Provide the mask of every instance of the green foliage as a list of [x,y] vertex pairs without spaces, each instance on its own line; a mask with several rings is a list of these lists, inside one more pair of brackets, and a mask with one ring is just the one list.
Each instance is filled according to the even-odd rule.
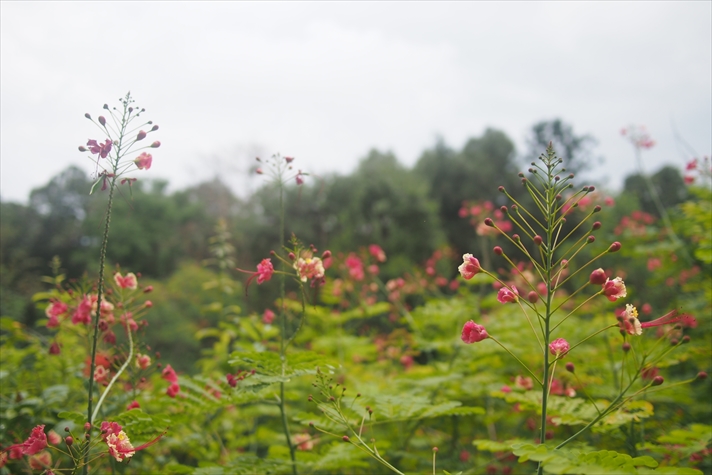
[[519,457],[520,463],[528,461],[541,462],[546,473],[579,475],[608,474],[619,474],[623,473],[636,474],[668,473],[673,474],[688,475],[703,474],[699,470],[687,468],[678,468],[664,467],[657,470],[658,464],[651,456],[634,457],[609,450],[583,452],[573,449],[552,449],[544,445],[523,444],[517,443],[512,446],[513,453]]

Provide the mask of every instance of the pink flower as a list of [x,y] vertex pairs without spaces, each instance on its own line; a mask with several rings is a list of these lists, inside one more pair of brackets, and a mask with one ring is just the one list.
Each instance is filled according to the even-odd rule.
[[562,338],[558,338],[553,341],[549,344],[549,348],[552,355],[556,356],[558,358],[563,358],[568,352],[570,348],[569,344],[566,340]]
[[516,286],[512,285],[511,290],[506,287],[502,287],[498,292],[497,299],[500,303],[504,304],[509,303],[517,303],[519,294]]
[[257,273],[256,273],[258,285],[270,280],[274,272],[273,266],[271,262],[271,259],[267,258],[262,260],[257,266]]
[[386,260],[386,255],[382,248],[376,244],[371,244],[368,249],[371,256],[373,256],[379,262],[385,262]]
[[137,279],[134,273],[129,273],[122,277],[121,273],[117,272],[114,276],[114,281],[120,288],[125,289],[127,288],[133,290],[137,288]]
[[626,297],[627,294],[625,285],[623,281],[620,277],[616,277],[616,278],[612,280],[608,279],[603,285],[603,294],[611,301],[615,301],[620,298]]
[[364,276],[365,276],[364,272],[363,263],[360,258],[355,255],[356,254],[351,253],[347,258],[345,262],[346,265],[349,269],[349,274],[354,280],[359,281],[363,280]]
[[102,438],[109,448],[109,454],[115,458],[119,462],[132,457],[136,452],[144,449],[154,444],[162,438],[165,432],[146,444],[134,448],[127,435],[118,423],[105,421],[101,423]]
[[140,404],[136,401],[134,400],[127,406],[126,410],[129,411],[133,409],[135,409],[140,408]]
[[310,257],[304,258],[300,257],[293,266],[296,271],[298,276],[302,282],[306,282],[309,279],[321,279],[324,275],[325,270],[321,259],[317,257],[315,258]]
[[481,271],[480,263],[479,263],[478,259],[474,258],[472,254],[463,254],[463,262],[458,268],[458,270],[464,279],[468,280],[472,279],[475,275]]
[[56,300],[52,300],[47,308],[45,312],[47,316],[50,320],[54,318],[55,319],[68,311],[68,306],[63,302]]
[[300,170],[295,177],[295,180],[297,185],[302,185],[304,182],[303,175]]
[[176,396],[180,391],[180,387],[178,383],[172,383],[167,389],[166,394],[172,398],[175,398]]
[[47,447],[47,437],[44,431],[45,425],[38,425],[32,429],[31,434],[28,439],[21,444],[22,450],[23,455],[33,455],[41,451]]
[[111,151],[112,145],[111,141],[107,138],[104,144],[100,144],[95,140],[88,140],[87,145],[89,147],[89,151],[93,154],[99,154],[101,158],[106,158],[110,151]]
[[170,364],[169,364],[163,369],[162,373],[162,377],[163,379],[172,383],[177,383],[178,381],[177,375],[173,368],[172,368]]
[[134,161],[136,164],[138,169],[143,169],[147,170],[151,168],[152,162],[152,156],[146,152],[142,152]]
[[47,436],[49,443],[53,445],[57,445],[62,442],[62,437],[56,432],[54,430],[50,430]]
[[94,379],[97,383],[101,383],[105,381],[108,377],[109,374],[109,370],[103,366],[96,366],[94,373]]
[[684,326],[694,328],[697,326],[697,322],[695,318],[690,315],[685,314],[679,315],[677,310],[672,310],[663,316],[651,321],[640,323],[641,328],[645,328],[656,327],[668,324],[679,323]]
[[475,323],[472,319],[471,321],[466,322],[463,328],[461,337],[462,341],[468,344],[479,342],[489,337],[484,327]]
[[622,331],[630,335],[642,335],[642,326],[638,319],[638,313],[636,308],[632,304],[627,304],[625,310],[619,314],[618,319],[620,323],[619,325]]
[[87,325],[91,324],[91,320],[92,304],[91,299],[86,295],[84,295],[80,303],[74,313],[72,317],[72,323],[75,324],[83,323]]
[[[28,461],[30,468],[37,470],[49,469],[51,465],[52,461],[51,455],[48,451],[44,450],[30,457]],[[48,470],[44,473],[51,472],[51,470]]]
[[135,454],[135,450],[128,437],[125,432],[122,430],[117,433],[110,433],[104,440],[108,447],[109,453],[117,462],[121,462],[128,458],[130,458]]
[[273,322],[276,315],[275,314],[272,310],[268,309],[266,309],[263,315],[263,320],[262,318],[263,323],[270,325]]
[[524,377],[520,375],[519,375],[515,377],[515,386],[516,386],[525,390],[531,390],[533,387],[533,382],[532,378],[528,377]]
[[137,354],[136,359],[136,363],[137,367],[143,370],[147,369],[150,365],[151,364],[151,360],[150,356],[143,354]]
[[312,450],[314,445],[312,438],[309,434],[305,433],[299,433],[294,436],[294,445],[296,445],[298,450],[305,451]]

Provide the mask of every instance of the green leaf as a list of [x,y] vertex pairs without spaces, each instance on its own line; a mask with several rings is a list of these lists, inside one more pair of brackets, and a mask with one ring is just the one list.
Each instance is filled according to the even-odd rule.
[[84,414],[77,412],[63,411],[58,414],[57,417],[63,420],[68,420],[74,422],[78,426],[83,426],[87,422],[87,418],[86,414]]

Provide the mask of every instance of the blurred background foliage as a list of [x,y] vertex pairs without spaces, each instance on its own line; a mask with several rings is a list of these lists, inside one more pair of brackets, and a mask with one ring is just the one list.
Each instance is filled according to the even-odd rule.
[[[337,256],[377,242],[389,257],[380,270],[383,281],[408,273],[425,262],[437,249],[448,249],[453,257],[448,280],[456,275],[457,257],[465,252],[481,253],[493,245],[490,237],[476,234],[472,223],[458,214],[465,203],[490,201],[496,209],[506,201],[496,186],[504,185],[512,196],[526,204],[528,199],[517,177],[543,150],[550,139],[573,172],[596,167],[595,138],[576,134],[571,126],[558,119],[533,124],[526,150],[518,153],[512,140],[499,130],[487,129],[480,137],[473,137],[458,151],[439,139],[423,153],[410,170],[391,153],[372,149],[351,174],[308,178],[304,186],[289,185],[286,198],[287,234],[295,233],[304,244],[314,244],[320,252],[328,248]],[[200,328],[215,324],[219,316],[205,306],[217,299],[201,286],[223,274],[238,278],[237,268],[250,271],[278,245],[279,197],[269,182],[245,198],[236,197],[218,177],[184,190],[170,191],[166,182],[146,180],[122,186],[114,206],[108,258],[112,266],[140,273],[155,286],[151,324],[161,330],[152,333],[152,345],[175,358],[174,366],[189,371],[200,349],[192,334]],[[41,316],[30,297],[44,288],[39,277],[50,274],[50,261],[58,255],[66,278],[96,277],[95,265],[106,201],[106,193],[87,194],[92,184],[86,171],[72,166],[30,194],[28,205],[0,201],[0,313],[31,326]],[[641,175],[627,176],[624,189],[614,197],[615,204],[599,217],[612,240],[623,217],[640,210],[657,219],[659,215]],[[675,299],[675,288],[669,286],[661,292],[646,294],[646,281],[656,278],[647,269],[647,258],[659,251],[654,242],[623,250],[630,257],[647,257],[635,267],[625,264],[628,282],[637,289],[636,298],[660,306]],[[650,175],[665,207],[674,210],[691,196],[679,170],[670,165]],[[243,288],[223,297],[225,306],[238,305],[245,312],[261,312],[276,299],[276,286],[253,286],[247,296]],[[211,264],[211,243],[220,220],[229,236],[235,265],[226,270]],[[624,265],[616,260],[617,270]]]

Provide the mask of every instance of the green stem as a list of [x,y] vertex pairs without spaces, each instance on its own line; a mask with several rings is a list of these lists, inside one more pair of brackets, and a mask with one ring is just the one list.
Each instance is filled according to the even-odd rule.
[[544,387],[546,387],[542,382],[529,368],[526,364],[525,364],[505,346],[495,338],[490,335],[487,338],[492,340],[500,346],[516,360],[520,363],[520,364],[538,383]]
[[[280,312],[281,330],[280,347],[281,373],[284,378],[286,371],[286,357],[285,352],[287,341],[285,341],[287,337],[285,303],[286,292],[285,287],[286,272],[280,274]],[[289,428],[286,412],[285,397],[285,384],[282,380],[280,383],[280,392],[279,405],[282,424],[288,448],[289,448],[293,475],[298,475],[296,460],[295,448],[292,443]],[[280,233],[279,235],[280,243],[279,250],[284,249],[285,216],[284,203],[284,185],[280,178],[279,183],[280,228]],[[284,268],[285,263],[281,262]]]
[[[87,413],[88,423],[92,425],[93,419],[93,398],[94,374],[96,367],[96,358],[97,344],[99,332],[99,324],[101,312],[101,306],[104,289],[104,273],[112,207],[113,198],[117,176],[115,174],[111,181],[110,186],[108,202],[105,217],[105,224],[100,253],[99,272],[99,278],[97,292],[97,308],[94,319],[91,358],[91,362],[88,387],[88,400]],[[88,475],[88,450],[84,456],[84,462],[83,473]],[[87,437],[91,437],[91,431],[87,431]],[[88,446],[90,439],[87,439]]]
[[106,396],[110,391],[113,385],[118,379],[128,366],[133,358],[133,350],[134,348],[131,330],[129,325],[127,321],[126,326],[129,342],[129,355],[124,363],[117,372],[110,382],[101,396],[94,411],[92,416],[92,420],[95,420],[98,414],[100,408]]

